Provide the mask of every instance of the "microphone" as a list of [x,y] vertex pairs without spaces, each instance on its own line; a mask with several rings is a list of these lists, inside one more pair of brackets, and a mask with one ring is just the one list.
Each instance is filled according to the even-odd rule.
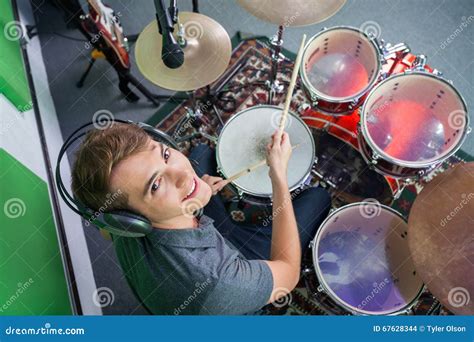
[[164,0],[155,0],[156,16],[159,28],[159,31],[162,36],[162,52],[161,56],[164,64],[169,68],[173,69],[178,68],[184,63],[184,53],[180,46],[176,41],[172,33],[173,33],[174,29],[173,22],[168,11],[165,7]]

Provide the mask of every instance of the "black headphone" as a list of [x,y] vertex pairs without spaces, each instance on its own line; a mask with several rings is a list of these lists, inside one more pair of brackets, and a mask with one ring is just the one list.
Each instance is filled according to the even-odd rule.
[[116,210],[108,212],[96,211],[86,206],[67,192],[66,188],[62,180],[60,172],[60,163],[67,149],[76,141],[88,133],[87,131],[77,134],[86,127],[93,125],[96,127],[103,127],[104,121],[108,124],[117,122],[136,125],[141,128],[154,140],[161,142],[174,148],[178,149],[176,142],[167,134],[151,126],[141,122],[137,123],[118,119],[113,119],[107,118],[107,120],[100,120],[87,123],[75,130],[66,140],[60,150],[56,167],[55,177],[58,190],[60,195],[68,206],[70,208],[86,220],[100,228],[104,229],[113,234],[128,237],[141,237],[151,232],[152,228],[151,222],[143,216],[126,210]]

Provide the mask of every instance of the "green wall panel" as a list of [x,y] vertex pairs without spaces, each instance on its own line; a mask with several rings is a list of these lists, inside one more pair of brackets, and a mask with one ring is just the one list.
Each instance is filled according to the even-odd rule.
[[63,315],[72,314],[70,304],[61,256],[47,186],[45,182],[4,150],[0,148],[0,315]]
[[15,22],[10,0],[0,0],[0,93],[3,93],[13,104],[19,111],[23,112],[31,109],[31,97],[22,57],[19,39],[19,29],[18,22]]

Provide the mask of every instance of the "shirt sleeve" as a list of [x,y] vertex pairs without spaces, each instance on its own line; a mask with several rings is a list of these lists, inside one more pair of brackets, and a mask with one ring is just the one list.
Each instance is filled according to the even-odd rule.
[[218,278],[213,289],[209,294],[203,306],[203,310],[202,314],[212,314],[239,315],[253,313],[265,306],[270,298],[273,288],[273,276],[267,263],[262,260],[248,260],[240,256],[236,256],[233,260],[225,264],[218,272]]

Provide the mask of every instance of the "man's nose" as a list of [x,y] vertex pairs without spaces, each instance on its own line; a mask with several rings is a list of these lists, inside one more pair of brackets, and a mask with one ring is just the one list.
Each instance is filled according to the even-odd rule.
[[175,184],[177,188],[181,188],[186,185],[190,178],[189,172],[187,170],[183,170],[183,168],[176,167],[172,167],[167,170],[170,172],[170,176],[174,181]]

